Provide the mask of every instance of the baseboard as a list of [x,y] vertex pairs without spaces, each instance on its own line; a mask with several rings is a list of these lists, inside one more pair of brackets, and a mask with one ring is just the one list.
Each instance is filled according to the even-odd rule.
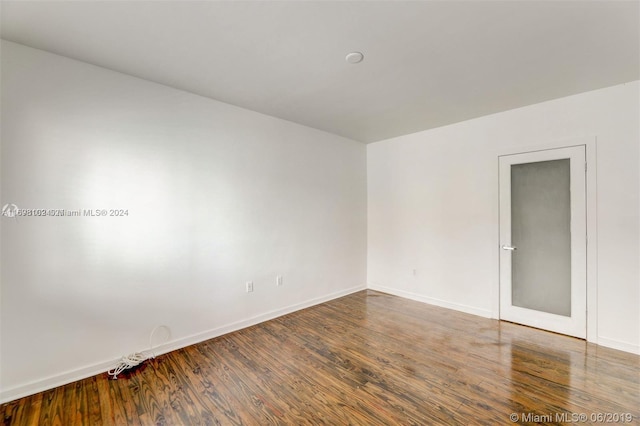
[[[268,312],[246,319],[172,341],[154,348],[154,353],[158,355],[166,353],[195,344],[285,315],[366,289],[365,284],[343,290]],[[103,373],[112,368],[119,362],[121,358],[117,358],[86,366],[22,385],[0,391],[0,403],[5,403],[67,384]]]
[[[486,310],[459,304],[441,300],[393,288],[382,286],[377,284],[369,283],[367,288],[374,290],[413,300],[463,312],[488,318],[497,319],[493,315],[492,310]],[[622,351],[640,355],[640,345],[631,344],[626,342],[622,342],[617,340],[599,336],[596,341],[592,342],[601,346]]]
[[378,291],[413,300],[441,307],[463,312],[487,318],[492,318],[492,310],[488,309],[483,309],[465,305],[442,300],[402,290],[387,287],[371,283],[367,284],[369,289]]
[[240,321],[232,323],[210,330],[192,335],[161,345],[154,349],[155,354],[158,355],[166,353],[208,340],[235,331],[277,318],[281,316],[345,296],[360,291],[365,290],[367,286],[358,286],[332,293],[328,295],[312,299],[280,309],[271,311]]
[[0,404],[8,402],[71,383],[75,381],[103,373],[114,367],[120,359],[105,361],[68,371],[39,380],[0,391]]
[[632,353],[635,354],[640,355],[640,345],[631,344],[626,342],[623,342],[608,338],[604,337],[598,336],[596,344],[614,349]]

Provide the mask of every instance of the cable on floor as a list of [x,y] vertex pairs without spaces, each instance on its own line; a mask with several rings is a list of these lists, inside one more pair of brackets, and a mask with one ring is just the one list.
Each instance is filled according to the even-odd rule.
[[156,332],[160,329],[165,329],[168,341],[170,337],[170,331],[168,327],[163,325],[155,327],[152,331],[149,338],[149,350],[147,351],[133,353],[122,357],[120,361],[115,368],[108,371],[108,375],[114,380],[117,380],[117,376],[124,371],[137,366],[149,359],[155,358],[153,338]]

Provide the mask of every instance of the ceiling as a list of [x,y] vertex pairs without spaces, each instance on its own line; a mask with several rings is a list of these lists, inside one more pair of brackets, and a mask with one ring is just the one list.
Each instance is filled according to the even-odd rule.
[[[83,61],[364,142],[373,142],[547,100],[640,79],[640,9],[638,1],[386,1],[45,1],[1,1],[1,38]],[[355,65],[345,62],[345,55],[353,50],[365,53],[364,62]]]

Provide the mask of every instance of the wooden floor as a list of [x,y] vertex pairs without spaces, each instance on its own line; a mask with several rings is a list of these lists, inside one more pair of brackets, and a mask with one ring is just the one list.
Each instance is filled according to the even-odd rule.
[[253,425],[373,425],[510,424],[512,412],[518,422],[556,423],[587,418],[583,425],[609,419],[640,425],[640,357],[551,333],[473,316],[371,291],[364,291],[158,357],[127,377],[112,382],[103,374],[0,406],[7,425],[103,424],[162,425],[238,424]]

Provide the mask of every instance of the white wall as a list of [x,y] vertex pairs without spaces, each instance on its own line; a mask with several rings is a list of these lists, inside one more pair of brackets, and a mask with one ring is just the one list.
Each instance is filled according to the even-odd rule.
[[[14,203],[21,208],[81,209],[128,209],[129,217],[49,217],[2,219],[0,397],[6,400],[106,370],[121,355],[147,348],[150,331],[160,323],[171,327],[172,340],[163,351],[198,341],[299,308],[364,288],[366,284],[366,147],[357,142],[62,57],[2,41],[1,204]],[[256,291],[247,295],[244,282],[253,280]],[[283,275],[284,286],[276,287],[276,275]]]
[[597,300],[589,305],[596,308],[594,340],[598,343],[640,354],[639,194],[640,190],[639,157],[640,134],[639,82],[630,83],[526,107],[368,145],[368,286],[392,293],[488,317],[497,316],[498,250],[498,178],[497,155],[504,150],[546,145],[576,138],[597,140],[597,178],[596,190],[597,234],[590,237],[597,245],[590,270],[597,270]]

